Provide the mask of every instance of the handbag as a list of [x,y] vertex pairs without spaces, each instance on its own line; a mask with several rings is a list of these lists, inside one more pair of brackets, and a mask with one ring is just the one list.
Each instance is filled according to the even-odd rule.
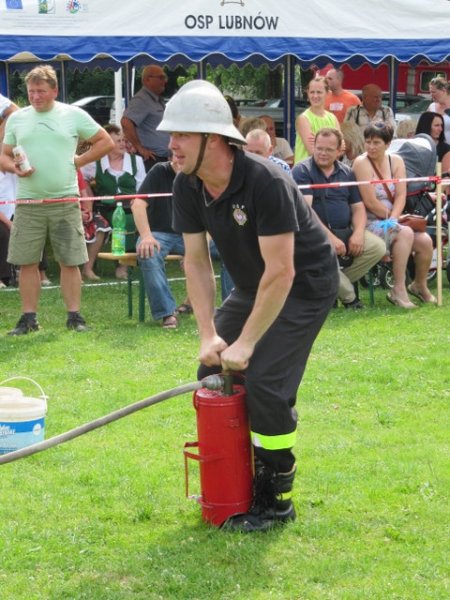
[[420,215],[410,214],[402,214],[398,220],[400,225],[409,227],[415,232],[425,232],[426,230],[427,222],[426,218]]

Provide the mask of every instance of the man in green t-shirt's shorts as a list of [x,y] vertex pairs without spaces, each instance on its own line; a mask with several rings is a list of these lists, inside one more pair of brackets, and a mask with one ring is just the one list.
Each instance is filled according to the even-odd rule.
[[[0,162],[0,169],[18,175],[17,200],[47,200],[79,197],[77,169],[104,156],[114,148],[114,144],[106,131],[81,109],[55,101],[58,93],[57,77],[53,68],[47,65],[41,65],[29,72],[25,79],[30,105],[15,112],[8,118]],[[23,313],[16,326],[9,335],[22,335],[39,329],[36,315],[41,286],[38,268],[47,235],[51,241],[55,257],[61,268],[61,288],[68,311],[67,329],[81,331],[88,330],[80,311],[82,279],[78,265],[88,262],[79,202],[74,201],[58,202],[17,204],[10,240],[8,263],[20,265],[19,289],[22,303]],[[22,171],[13,153],[14,146],[22,147],[30,165],[30,170]],[[75,155],[79,137],[92,143],[91,148],[81,156]]]

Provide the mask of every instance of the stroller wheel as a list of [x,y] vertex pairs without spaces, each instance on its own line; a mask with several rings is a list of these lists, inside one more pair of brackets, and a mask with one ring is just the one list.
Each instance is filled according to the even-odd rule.
[[427,282],[431,282],[436,279],[437,275],[437,270],[435,269],[431,269],[428,271],[427,278]]
[[392,268],[389,266],[384,265],[380,267],[380,284],[383,289],[390,290],[393,288],[394,282]]
[[[380,267],[380,283],[382,288],[387,290],[391,290],[394,285],[394,279],[392,267],[390,264],[381,264]],[[405,275],[405,283],[408,284],[410,283],[411,279],[408,269],[407,268]]]

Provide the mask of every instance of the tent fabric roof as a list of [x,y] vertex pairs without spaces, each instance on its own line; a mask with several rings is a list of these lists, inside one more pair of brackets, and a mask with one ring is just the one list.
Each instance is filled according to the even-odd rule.
[[450,55],[449,25],[450,21],[450,0],[361,0],[357,3],[352,0],[298,0],[294,3],[290,0],[192,0],[184,4],[158,3],[145,0],[111,4],[111,0],[48,0],[44,3],[33,0],[5,0],[0,7],[0,60],[8,61],[28,52],[40,60],[51,60],[62,54],[82,63],[90,61],[103,53],[121,64],[143,54],[165,63],[175,56],[185,57],[186,61],[198,62],[214,54],[235,61],[245,61],[258,54],[267,61],[275,61],[289,55],[305,62],[315,61],[320,57],[340,63],[357,59],[377,64],[392,56],[401,62],[410,62],[425,58],[431,62],[441,62]]
[[[299,38],[287,38],[253,39],[251,45],[231,37],[218,38],[208,37],[161,37],[150,39],[143,37],[127,37],[101,38],[102,43],[100,47],[97,40],[74,37],[54,37],[45,39],[41,37],[29,36],[11,39],[7,36],[0,36],[0,60],[24,62],[32,58],[44,61],[64,59],[72,59],[83,64],[97,58],[110,58],[119,63],[125,63],[143,54],[161,63],[173,62],[174,56],[179,61],[188,63],[201,61],[215,54],[217,62],[219,57],[237,62],[249,61],[254,56],[260,56],[265,61],[278,61],[288,55],[294,56],[302,62],[316,62],[321,58],[326,62],[344,63],[367,62],[378,64],[393,56],[400,62],[418,62],[424,59],[436,63],[441,62],[450,56],[450,40],[420,40],[420,52],[413,52],[411,46],[405,45],[403,41],[391,39],[364,41],[357,39],[334,40],[332,45],[329,39],[316,38],[312,41]],[[64,54],[60,53],[60,48],[64,48]],[[24,49],[33,49],[25,53]]]

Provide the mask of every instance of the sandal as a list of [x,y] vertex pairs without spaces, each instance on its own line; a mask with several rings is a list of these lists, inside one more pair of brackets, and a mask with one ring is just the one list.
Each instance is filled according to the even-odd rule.
[[194,313],[192,306],[185,303],[182,303],[176,310],[176,314],[181,315],[189,315]]
[[414,287],[411,283],[407,288],[408,293],[409,293],[420,300],[425,303],[437,303],[437,299],[429,292],[429,296],[427,296],[418,289]]
[[419,308],[417,305],[408,300],[405,301],[397,296],[391,291],[386,295],[386,299],[391,303],[396,306],[398,306],[405,309],[414,309]]
[[179,325],[177,317],[174,315],[169,315],[163,319],[162,328],[169,329],[176,329]]

